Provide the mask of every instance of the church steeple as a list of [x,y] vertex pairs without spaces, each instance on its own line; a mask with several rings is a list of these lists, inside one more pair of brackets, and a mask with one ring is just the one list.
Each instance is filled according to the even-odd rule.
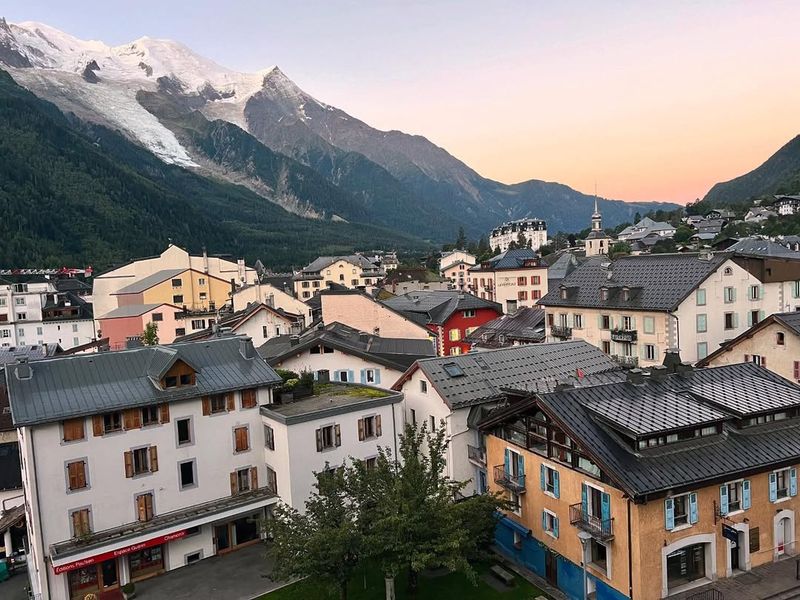
[[592,225],[592,231],[602,231],[602,216],[599,211],[598,206],[598,202],[597,195],[595,195],[594,212],[591,217]]

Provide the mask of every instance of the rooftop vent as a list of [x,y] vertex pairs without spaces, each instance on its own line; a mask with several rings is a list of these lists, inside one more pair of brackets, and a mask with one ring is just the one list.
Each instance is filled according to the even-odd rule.
[[297,335],[291,335],[290,338],[290,346],[295,346],[299,345],[300,339],[301,338]]
[[656,365],[651,368],[650,373],[653,380],[663,381],[668,373],[668,368],[663,365]]
[[17,361],[17,365],[16,374],[18,380],[30,380],[32,377],[32,369],[29,363],[27,357],[19,357]]
[[629,370],[627,374],[627,382],[636,385],[644,383],[644,375],[642,370],[637,368]]
[[239,342],[240,346],[240,354],[246,359],[251,359],[255,358],[255,349],[252,343],[252,338],[248,336],[240,338]]

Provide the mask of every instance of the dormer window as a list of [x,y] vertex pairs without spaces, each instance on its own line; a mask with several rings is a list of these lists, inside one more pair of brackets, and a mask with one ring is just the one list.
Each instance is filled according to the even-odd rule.
[[609,292],[608,288],[601,288],[600,291],[600,297],[601,301],[607,301],[609,296]]
[[630,289],[628,288],[623,288],[622,292],[622,296],[624,301],[629,301],[630,299]]
[[178,387],[191,386],[196,385],[196,375],[194,369],[181,360],[177,360],[168,370],[161,380],[161,385],[162,389],[169,389]]
[[566,288],[564,287],[563,286],[560,290],[560,297],[562,300],[566,300],[567,298],[568,292]]

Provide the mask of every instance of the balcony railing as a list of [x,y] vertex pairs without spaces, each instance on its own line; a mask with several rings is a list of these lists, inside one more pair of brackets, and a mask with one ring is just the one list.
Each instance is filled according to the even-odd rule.
[[572,335],[572,328],[567,326],[561,325],[551,325],[551,335],[558,338],[569,339]]
[[520,493],[525,491],[525,475],[514,475],[506,471],[504,465],[499,465],[494,467],[494,482],[513,492]]
[[580,529],[589,533],[597,539],[604,541],[610,540],[614,537],[613,528],[613,518],[605,520],[589,514],[583,510],[582,504],[570,505],[570,524]]
[[486,455],[484,450],[475,446],[469,445],[467,446],[468,452],[468,456],[469,460],[481,466],[486,466]]
[[634,368],[638,367],[638,357],[634,356],[614,355],[610,357],[623,367]]
[[637,330],[631,329],[621,329],[611,329],[611,341],[621,342],[634,343],[637,341]]

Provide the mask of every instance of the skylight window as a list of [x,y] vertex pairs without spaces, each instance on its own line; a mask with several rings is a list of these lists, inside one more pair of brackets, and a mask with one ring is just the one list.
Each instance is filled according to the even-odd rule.
[[457,377],[464,376],[464,373],[462,369],[458,364],[454,363],[447,363],[443,365],[443,367],[446,373],[451,377]]

